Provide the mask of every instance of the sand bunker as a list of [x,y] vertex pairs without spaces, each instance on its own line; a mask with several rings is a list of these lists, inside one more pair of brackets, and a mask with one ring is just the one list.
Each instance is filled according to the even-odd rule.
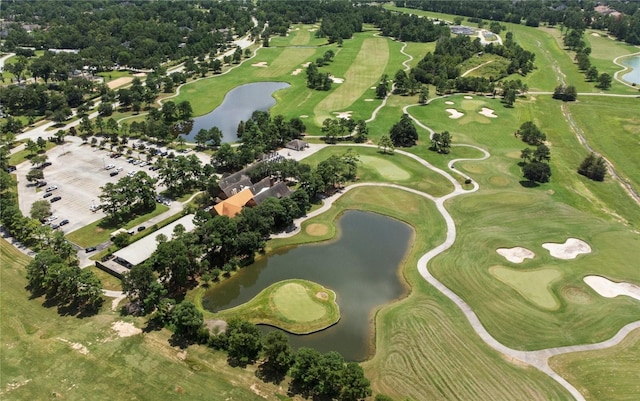
[[369,99],[364,99],[365,102],[370,102],[374,101],[374,99],[368,98]]
[[584,276],[583,281],[592,288],[600,295],[607,298],[613,298],[620,295],[628,296],[638,300],[640,300],[640,286],[624,282],[615,282],[600,276]]
[[320,299],[325,301],[329,299],[329,297],[328,293],[324,292],[325,291],[320,291],[315,294],[316,297]]
[[460,112],[455,109],[449,109],[451,108],[444,110],[451,114],[450,115],[449,118],[453,119],[457,119],[462,117],[465,114]]
[[308,115],[301,115],[298,117],[303,118],[308,118]]
[[374,86],[369,88],[374,90],[377,88]]
[[489,108],[483,107],[481,111],[479,111],[479,114],[491,118],[496,118],[497,116],[498,115],[494,114],[494,110]]
[[585,242],[578,239],[572,238],[568,238],[564,244],[552,243],[546,243],[542,244],[542,247],[548,250],[553,257],[561,259],[574,259],[580,254],[586,254],[591,253],[591,249],[589,245]]
[[257,67],[266,68],[268,66],[266,61],[265,63],[264,61],[262,62],[260,62],[252,64],[253,67]]
[[335,115],[336,113],[337,118],[343,119],[347,119],[351,117],[352,111],[346,111],[344,112],[334,112]]
[[453,105],[456,104],[452,101],[445,101],[445,104],[449,105]]
[[311,62],[307,62],[302,64],[301,65],[301,66],[306,68],[307,67],[311,64]]
[[134,326],[133,323],[129,323],[122,321],[113,322],[111,326],[114,331],[116,331],[119,337],[128,337],[136,335],[142,333],[142,330]]
[[303,71],[301,70],[303,69],[299,68],[295,70],[290,74],[293,75],[297,75],[301,73]]
[[532,259],[535,257],[535,253],[525,248],[521,247],[515,247],[511,248],[500,248],[496,249],[497,253],[502,256],[510,262],[515,263],[522,263],[526,259]]
[[329,78],[335,83],[343,83],[344,81],[344,79],[342,78],[338,78],[331,75],[330,76]]
[[474,98],[471,96],[464,96],[464,99],[470,100]]
[[594,32],[590,34],[593,36],[597,37],[601,36],[597,33]]

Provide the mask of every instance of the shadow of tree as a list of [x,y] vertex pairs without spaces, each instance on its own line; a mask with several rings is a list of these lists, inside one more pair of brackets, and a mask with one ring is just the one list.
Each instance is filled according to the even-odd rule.
[[527,180],[521,180],[519,182],[522,187],[528,188],[532,188],[539,187],[539,184],[533,181]]

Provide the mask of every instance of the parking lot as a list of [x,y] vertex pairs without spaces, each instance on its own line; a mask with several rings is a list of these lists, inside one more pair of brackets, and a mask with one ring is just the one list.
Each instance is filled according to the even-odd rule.
[[[47,153],[48,161],[53,164],[44,168],[44,180],[48,185],[38,188],[26,180],[26,175],[32,167],[28,161],[17,166],[19,202],[20,209],[24,215],[29,215],[33,203],[38,200],[50,200],[57,196],[62,197],[58,201],[51,203],[53,215],[59,217],[51,223],[56,224],[65,219],[69,220],[68,224],[59,228],[66,233],[76,230],[103,217],[104,213],[99,210],[92,213],[91,206],[100,204],[98,196],[101,192],[100,188],[108,182],[115,182],[129,172],[142,170],[154,178],[158,175],[153,171],[149,170],[150,164],[144,167],[135,166],[127,162],[127,157],[123,156],[116,159],[111,158],[109,150],[100,150],[82,142],[79,138],[67,137],[65,145],[58,146]],[[46,188],[53,185],[59,187],[52,191],[52,196],[43,199]],[[116,177],[109,174],[118,168],[122,169]],[[111,164],[116,166],[112,169],[106,171],[105,167]],[[140,158],[146,161],[146,156]]]

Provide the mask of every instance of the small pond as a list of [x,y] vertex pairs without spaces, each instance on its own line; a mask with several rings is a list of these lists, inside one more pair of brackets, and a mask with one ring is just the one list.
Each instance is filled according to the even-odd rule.
[[[398,267],[408,251],[412,237],[412,228],[403,222],[373,213],[358,211],[347,211],[339,219],[339,238],[318,244],[304,245],[277,252],[243,269],[235,276],[208,291],[202,303],[207,310],[216,311],[236,306],[247,301],[269,285],[286,279],[295,278],[311,280],[335,291],[342,317],[337,324],[323,331],[307,335],[288,335],[294,349],[303,346],[315,348],[321,352],[338,351],[349,361],[363,361],[373,354],[373,313],[378,307],[401,297],[406,291]],[[277,329],[264,326],[265,331]]]
[[186,137],[187,141],[192,141],[196,133],[201,129],[209,129],[215,125],[223,132],[223,137],[222,142],[234,142],[238,140],[237,133],[237,129],[239,122],[248,120],[255,110],[266,111],[275,104],[275,100],[272,95],[276,91],[291,86],[285,82],[258,82],[242,85],[233,89],[227,93],[222,103],[213,111],[205,115],[193,119],[194,121],[192,130]]
[[635,83],[636,85],[640,85],[640,55],[636,55],[636,56],[624,58],[622,59],[622,63],[628,67],[632,68],[632,70],[623,75],[622,78],[624,80],[631,83]]

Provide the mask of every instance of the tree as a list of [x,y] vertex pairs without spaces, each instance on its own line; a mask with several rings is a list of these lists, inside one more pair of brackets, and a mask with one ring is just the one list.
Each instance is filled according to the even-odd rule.
[[232,363],[242,366],[253,363],[258,359],[260,352],[262,348],[261,333],[257,326],[243,320],[237,318],[233,318],[229,320],[226,331],[228,348],[227,346],[228,357]]
[[113,113],[113,105],[110,103],[106,102],[102,102],[98,107],[98,113],[102,116],[111,116]]
[[153,283],[157,282],[150,264],[146,263],[141,264],[133,267],[123,274],[122,283],[123,292],[125,293],[130,300],[134,300],[138,299],[143,303],[151,293],[153,285]]
[[431,149],[440,153],[447,154],[450,152],[451,140],[451,134],[447,131],[440,133],[434,133],[431,139],[432,143]]
[[357,143],[362,143],[366,142],[368,135],[368,128],[366,122],[363,120],[359,120],[357,123],[355,131],[354,141]]
[[540,144],[540,146],[539,144],[534,152],[533,151],[532,159],[537,162],[549,162],[550,158],[550,150],[546,145],[542,144]]
[[393,155],[395,147],[393,143],[389,137],[390,136],[383,135],[380,139],[378,143],[378,148],[383,152],[381,153],[386,154],[388,152]]
[[260,369],[265,376],[270,378],[277,383],[283,379],[293,362],[294,355],[286,335],[280,331],[270,331],[263,340],[263,352],[265,359],[264,363],[260,365]]
[[586,72],[586,74],[585,74],[588,81],[592,82],[597,80],[599,75],[598,76],[598,71],[596,67],[595,66],[591,66]]
[[531,148],[527,147],[522,150],[521,153],[520,157],[522,158],[524,163],[526,163],[530,162],[533,158],[533,151]]
[[376,88],[376,97],[380,99],[382,99],[386,97],[389,90],[388,78],[387,74],[383,75],[379,83]]
[[515,102],[516,98],[516,93],[515,89],[510,88],[504,91],[504,100],[505,104],[509,107],[512,107]]
[[126,247],[129,243],[130,239],[130,235],[126,232],[120,232],[113,237],[113,242],[118,248],[122,248]]
[[546,135],[531,121],[527,121],[521,125],[516,134],[519,135],[522,140],[528,144],[536,146],[542,144],[546,139]]
[[421,104],[425,104],[428,102],[429,94],[429,87],[426,85],[422,85],[420,90],[419,103]]
[[173,307],[172,316],[172,323],[175,325],[177,333],[189,336],[193,336],[202,325],[204,321],[202,313],[191,301],[184,301]]
[[409,80],[407,75],[405,71],[403,70],[398,70],[395,75],[394,84],[394,90],[395,92],[400,94],[404,94],[407,92],[408,88]]
[[578,169],[578,173],[593,180],[598,181],[603,181],[606,175],[607,168],[605,160],[601,157],[597,157],[594,153],[590,153],[583,161],[580,165]]
[[536,182],[544,183],[549,181],[551,174],[551,170],[549,164],[535,161],[530,163],[525,164],[522,169],[524,177],[531,181]]
[[611,76],[607,73],[602,73],[598,78],[598,87],[601,89],[606,90],[610,88],[611,86],[612,80]]
[[394,146],[399,147],[397,146],[409,147],[415,145],[418,138],[417,131],[409,115],[405,113],[401,117],[400,121],[393,126],[390,131],[390,138],[394,145]]
[[28,139],[26,143],[25,148],[33,155],[35,155],[38,151],[39,148],[37,143],[30,139]]
[[30,212],[30,216],[34,219],[40,221],[44,221],[46,217],[48,217],[51,213],[51,203],[46,200],[38,200],[33,203]]
[[362,367],[359,364],[352,362],[347,363],[342,372],[341,379],[341,385],[342,387],[338,399],[342,401],[355,401],[363,399],[371,395],[372,393],[369,380],[364,375]]
[[35,168],[30,170],[29,171],[26,176],[27,181],[32,182],[36,182],[44,178],[44,173],[42,169]]

